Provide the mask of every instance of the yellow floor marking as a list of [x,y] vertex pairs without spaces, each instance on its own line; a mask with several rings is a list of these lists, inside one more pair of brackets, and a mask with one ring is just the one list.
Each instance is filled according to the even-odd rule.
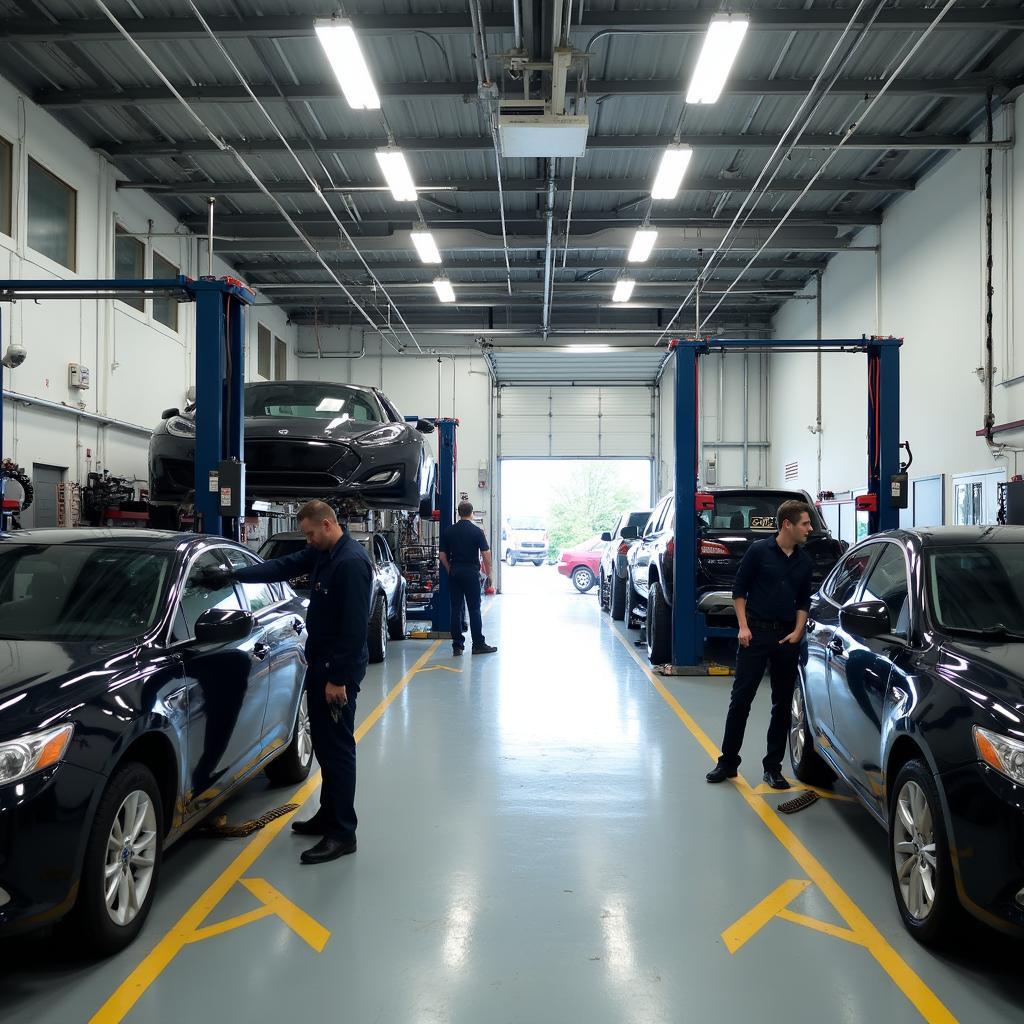
[[722,933],[722,938],[730,953],[735,953],[770,921],[786,908],[790,902],[807,889],[812,883],[808,880],[791,879],[781,884],[768,896]]
[[462,670],[439,665],[424,668],[419,670],[419,674],[436,671],[444,671],[456,674],[460,674]]
[[[183,948],[191,942],[204,921],[234,885],[238,882],[286,825],[293,814],[289,814],[274,820],[251,839],[232,862],[183,915],[90,1020],[90,1024],[118,1024]],[[358,743],[440,646],[440,641],[435,641],[354,732]],[[302,805],[313,795],[320,783],[320,772],[316,771],[286,802]]]
[[851,930],[792,911],[788,909],[784,909],[777,914],[779,918],[828,935],[859,945],[863,944],[861,938]]
[[815,793],[821,798],[835,801],[856,803],[855,797],[839,794],[818,787],[807,785],[789,778],[791,785],[790,791],[775,790],[766,783],[761,783],[752,789],[753,793],[760,796],[771,795],[784,796],[791,792],[807,791]]
[[[829,901],[857,938],[929,1024],[956,1024],[956,1019],[925,983],[910,967],[888,942],[877,928],[783,821],[771,805],[755,793],[753,789],[742,777],[731,780],[748,805]],[[659,679],[643,661],[623,634],[613,627],[614,634],[676,715],[711,759],[718,760],[720,750]]]

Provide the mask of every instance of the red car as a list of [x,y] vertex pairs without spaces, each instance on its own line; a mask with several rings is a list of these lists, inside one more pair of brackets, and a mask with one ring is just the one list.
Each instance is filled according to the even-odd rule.
[[557,568],[559,573],[569,578],[580,593],[585,593],[594,587],[598,577],[602,555],[606,544],[599,538],[595,538],[562,552]]

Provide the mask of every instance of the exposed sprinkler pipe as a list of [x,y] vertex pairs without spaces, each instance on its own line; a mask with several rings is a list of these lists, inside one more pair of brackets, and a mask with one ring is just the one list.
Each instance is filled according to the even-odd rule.
[[[817,442],[817,489],[816,494],[820,494],[822,490],[822,458],[823,454],[822,435],[823,385],[822,376],[823,372],[822,353],[819,348],[816,357],[817,366],[816,389],[816,415],[815,430]],[[816,340],[820,341],[822,337],[822,293],[823,271],[819,269],[816,273]]]
[[555,198],[555,159],[550,159],[549,164],[546,213],[546,239],[544,273],[542,330],[545,339],[550,332],[550,323],[553,285],[552,278],[553,274],[552,261],[552,239]]

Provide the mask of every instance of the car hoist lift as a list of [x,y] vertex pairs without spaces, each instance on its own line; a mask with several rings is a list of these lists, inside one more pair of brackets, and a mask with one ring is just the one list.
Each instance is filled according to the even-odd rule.
[[899,352],[903,339],[864,336],[858,339],[801,340],[721,339],[674,341],[671,345],[675,360],[675,519],[674,532],[671,670],[679,674],[704,674],[703,658],[705,638],[724,634],[735,635],[735,631],[708,628],[704,615],[697,611],[698,504],[707,501],[698,488],[700,430],[699,379],[701,357],[712,351],[724,353],[734,351],[839,352],[866,353],[868,368],[868,493],[856,499],[858,511],[867,511],[869,533],[898,528],[900,509],[907,507],[907,478],[900,465],[899,414],[900,386]]
[[[239,280],[230,277],[193,279],[183,275],[172,279],[54,280],[0,280],[0,302],[65,299],[92,300],[163,297],[196,303],[196,375],[195,530],[239,541],[245,508],[243,401],[246,307],[254,301],[255,294]],[[0,388],[0,452],[3,438],[3,402]],[[0,477],[0,500],[4,483]]]

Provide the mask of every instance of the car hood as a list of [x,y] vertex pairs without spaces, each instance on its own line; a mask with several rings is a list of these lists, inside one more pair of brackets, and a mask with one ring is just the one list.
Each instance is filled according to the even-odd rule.
[[1000,641],[947,639],[941,645],[937,667],[942,676],[965,691],[981,691],[1004,706],[1012,706],[1019,712],[1024,713],[1024,642],[1010,643]]
[[328,441],[350,441],[374,430],[389,425],[382,423],[369,423],[362,421],[347,421],[337,425],[332,429],[328,429],[333,421],[296,417],[246,417],[244,423],[246,439],[262,439],[286,436],[301,439]]

